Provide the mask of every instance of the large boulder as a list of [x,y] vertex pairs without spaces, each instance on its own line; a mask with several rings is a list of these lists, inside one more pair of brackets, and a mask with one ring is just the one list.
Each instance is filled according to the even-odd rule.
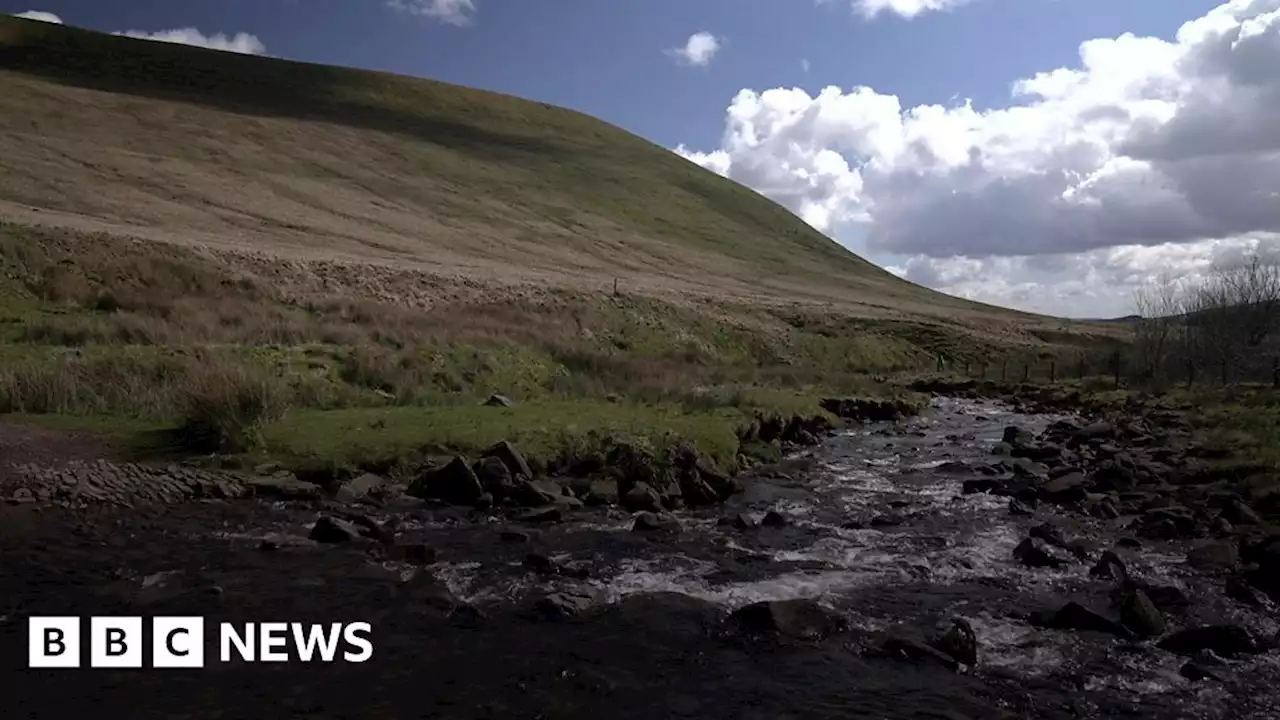
[[760,602],[745,606],[731,614],[727,621],[730,626],[746,636],[771,636],[805,640],[818,640],[842,632],[848,628],[847,620],[810,599],[794,599],[790,600]]
[[952,620],[951,625],[946,631],[930,640],[929,644],[936,649],[944,653],[965,665],[977,665],[978,644],[974,630],[968,621],[962,618],[956,618]]
[[1216,625],[1191,628],[1171,634],[1159,643],[1160,648],[1176,654],[1188,656],[1209,650],[1220,656],[1229,657],[1260,652],[1262,648],[1249,631],[1242,627],[1233,625]]
[[473,506],[479,503],[486,493],[473,469],[464,457],[456,456],[443,467],[430,469],[423,472],[409,485],[408,494],[419,498],[441,500],[450,504]]
[[532,479],[534,475],[530,467],[521,453],[509,441],[502,441],[485,451],[484,456],[489,457],[496,457],[504,463],[514,478]]
[[621,497],[621,504],[625,509],[635,512],[645,511],[649,512],[660,513],[664,511],[661,495],[646,483],[635,483]]
[[488,456],[477,462],[473,469],[484,490],[492,495],[499,501],[509,496],[516,485],[512,473],[506,464],[499,458],[495,456]]
[[1107,633],[1125,638],[1132,637],[1133,633],[1125,626],[1076,602],[1069,602],[1047,619],[1047,625],[1052,628],[1057,629]]
[[1040,540],[1032,538],[1026,538],[1013,551],[1013,557],[1024,565],[1034,568],[1050,568],[1054,569],[1064,567],[1073,561],[1070,557],[1048,544]]
[[1121,603],[1120,614],[1121,623],[1139,637],[1152,637],[1160,635],[1165,631],[1166,626],[1164,618],[1158,609],[1142,589],[1135,589],[1128,594]]

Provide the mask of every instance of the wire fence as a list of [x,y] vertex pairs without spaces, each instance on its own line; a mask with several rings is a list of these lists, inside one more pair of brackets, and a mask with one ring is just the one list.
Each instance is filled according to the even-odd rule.
[[1163,358],[1160,362],[1151,362],[1131,348],[1104,351],[1040,355],[1011,354],[981,359],[961,359],[937,358],[936,372],[977,380],[1007,383],[1033,383],[1037,384],[1092,380],[1109,384],[1117,389],[1122,387],[1152,389],[1184,388],[1246,384],[1265,384],[1280,390],[1280,349],[1251,353],[1241,357],[1225,358],[1217,362],[1206,362],[1176,357]]

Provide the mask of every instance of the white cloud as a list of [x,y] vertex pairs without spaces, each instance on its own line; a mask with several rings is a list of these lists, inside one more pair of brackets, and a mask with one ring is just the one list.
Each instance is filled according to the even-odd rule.
[[707,66],[723,46],[723,40],[708,32],[702,31],[690,36],[683,47],[670,49],[664,52],[685,64],[696,66]]
[[48,12],[33,10],[29,10],[24,12],[14,14],[14,17],[43,22],[58,24],[63,24],[62,19],[57,15]]
[[220,33],[208,36],[194,28],[181,28],[150,33],[145,31],[133,30],[111,33],[115,35],[162,42],[195,46],[224,51],[246,54],[264,54],[267,48],[256,36],[242,32],[230,37]]
[[[706,153],[678,147],[678,153],[776,199],[815,226],[875,259],[879,257],[933,285],[1016,299],[1029,282],[1025,303],[1048,298],[1110,298],[1100,284],[1139,273],[1160,271],[1149,262],[1186,263],[1186,247],[1202,253],[1210,244],[1256,242],[1280,230],[1280,44],[1280,0],[1232,0],[1185,24],[1172,40],[1126,35],[1083,42],[1078,66],[1047,71],[1015,82],[1008,107],[979,111],[967,103],[903,108],[896,96],[865,87],[828,87],[815,96],[796,88],[740,91],[730,104],[721,146]],[[973,268],[968,259],[981,262],[982,281],[967,285],[954,268]],[[1055,312],[1077,314],[1069,303]],[[1071,272],[1090,270],[1079,280]]]
[[476,11],[475,0],[388,0],[387,4],[391,7],[404,12],[430,18],[448,24],[459,26],[464,26],[472,23],[472,17]]
[[946,11],[967,4],[973,0],[816,0],[820,4],[828,4],[832,2],[850,2],[855,10],[866,19],[873,19],[884,13],[891,13],[906,19],[912,19],[924,13]]

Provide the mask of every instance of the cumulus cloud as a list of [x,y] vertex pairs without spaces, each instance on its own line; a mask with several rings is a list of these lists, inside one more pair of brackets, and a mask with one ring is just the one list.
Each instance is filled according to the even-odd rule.
[[393,8],[411,14],[430,18],[450,25],[463,26],[470,24],[476,11],[475,0],[388,0],[388,5]]
[[[678,146],[678,154],[773,197],[819,229],[874,257],[892,257],[895,268],[937,287],[954,288],[966,282],[959,272],[981,272],[988,283],[1001,273],[1016,274],[1044,293],[1045,282],[1069,272],[1083,272],[1086,285],[1127,277],[1113,268],[1152,258],[1185,263],[1185,247],[1204,251],[1208,243],[1259,243],[1280,231],[1280,60],[1280,0],[1232,0],[1183,25],[1172,40],[1131,35],[1090,40],[1080,45],[1078,66],[1050,70],[1014,82],[1007,107],[978,111],[970,103],[903,108],[897,96],[866,87],[827,87],[815,96],[796,88],[744,89],[730,102],[721,146],[705,152]],[[982,290],[1014,296],[1021,280],[1002,290]],[[1052,269],[1049,257],[1077,256]]]
[[43,22],[58,24],[63,24],[62,20],[58,15],[47,12],[35,10],[29,10],[24,12],[15,14],[14,17]]
[[169,43],[189,45],[230,52],[255,55],[266,53],[266,47],[256,36],[242,32],[229,37],[221,33],[207,36],[195,28],[182,28],[152,32],[133,30],[111,33],[115,35]]
[[665,51],[669,56],[676,58],[679,62],[694,66],[707,66],[723,46],[723,40],[708,32],[702,31],[692,34],[682,47],[670,49]]
[[[852,5],[856,12],[866,19],[873,19],[884,13],[891,13],[906,19],[911,19],[928,12],[946,11],[971,2],[971,0],[852,0]],[[828,4],[834,2],[844,2],[848,0],[818,0],[819,4]]]

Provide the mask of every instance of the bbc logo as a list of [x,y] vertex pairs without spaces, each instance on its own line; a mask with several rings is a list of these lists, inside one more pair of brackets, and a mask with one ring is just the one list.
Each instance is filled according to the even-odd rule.
[[[292,660],[334,662],[338,656],[337,650],[344,643],[357,651],[346,650],[340,655],[345,662],[365,662],[372,656],[373,646],[367,635],[371,632],[370,624],[361,622],[321,624],[281,623],[220,623],[218,661],[228,663],[236,657],[245,662],[288,662]],[[81,618],[72,616],[30,617],[29,622],[29,668],[77,668],[81,666],[83,646],[88,645],[89,666],[95,668],[144,668],[144,619],[140,617],[90,617],[87,643],[83,642]],[[150,668],[202,668],[205,664],[205,620],[201,617],[153,617],[150,624]],[[289,652],[290,638],[293,642],[293,653]]]

